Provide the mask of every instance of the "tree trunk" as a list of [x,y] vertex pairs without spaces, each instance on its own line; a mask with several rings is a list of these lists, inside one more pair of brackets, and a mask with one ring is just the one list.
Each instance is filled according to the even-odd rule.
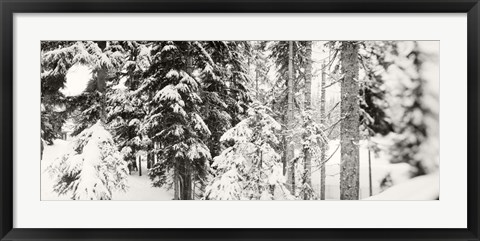
[[107,117],[105,107],[106,109],[106,82],[107,70],[105,66],[101,66],[97,68],[96,78],[97,76],[96,85],[96,89],[101,93],[100,102],[100,109],[101,107],[100,114],[101,123],[106,124],[106,121]]
[[295,185],[295,164],[293,159],[294,155],[293,136],[294,120],[293,85],[294,83],[293,78],[293,41],[289,41],[289,47],[288,78],[288,93],[287,116],[288,133],[287,140],[286,160],[290,167],[290,173],[289,177],[291,185],[291,189],[292,195],[296,196],[295,195],[296,186]]
[[258,61],[259,60],[255,61],[255,83],[256,99],[258,101],[260,101],[259,96],[259,82],[258,78],[260,77],[258,71],[259,73],[258,68]]
[[[311,102],[311,91],[312,85],[311,87],[312,79],[312,41],[306,41],[306,55],[307,60],[305,70],[306,71],[305,78],[305,109],[308,115],[312,115],[311,110],[312,109]],[[310,188],[312,187],[311,178],[311,154],[310,147],[304,149],[304,153],[305,159],[304,158],[305,176],[305,182]],[[309,194],[305,191],[304,198],[306,200],[311,198]],[[305,123],[305,127],[311,124],[311,120],[310,119]],[[312,143],[309,144],[312,145]]]
[[[326,123],[326,115],[325,111],[326,99],[326,93],[325,89],[326,83],[326,75],[325,70],[326,66],[323,62],[322,64],[321,85],[320,92],[321,90],[320,107],[320,123],[322,127],[322,129],[325,129]],[[321,146],[320,161],[321,164],[320,169],[320,198],[321,200],[325,200],[325,191],[326,169],[325,164],[326,156],[326,150],[328,146],[324,143],[323,142]]]
[[196,183],[193,179],[192,188],[192,195],[191,199],[194,200],[195,200],[196,196],[196,192],[195,194],[196,190]]
[[190,166],[188,161],[184,160],[183,164],[181,169],[182,173],[180,173],[181,179],[182,180],[181,184],[180,196],[181,194],[181,200],[191,200],[192,196],[192,182]]
[[368,152],[368,157],[369,173],[369,196],[372,196],[373,195],[372,184],[372,178],[371,161],[371,153],[369,149]]
[[173,182],[174,190],[174,200],[180,200],[180,185],[179,170],[179,166],[178,164],[179,160],[177,159],[175,159],[174,172]]
[[159,157],[158,150],[159,148],[157,142],[154,142],[154,152],[155,150],[154,154],[155,152],[153,159],[154,157],[153,162],[153,163],[152,167],[157,163],[159,158],[157,157]]
[[341,144],[340,182],[340,200],[359,200],[359,112],[358,95],[359,91],[358,80],[359,69],[358,62],[358,45],[352,42],[343,41],[342,45],[341,54],[341,66],[344,77],[341,83],[341,116],[343,119],[340,126],[341,136],[340,140]]
[[[193,179],[192,176],[193,170],[192,161],[194,160],[183,160],[183,168],[181,168],[182,173],[180,175],[182,179],[181,192],[180,190],[182,200],[191,200],[192,198],[192,188],[193,184],[192,183]],[[186,61],[186,71],[190,76],[193,72],[193,59],[191,56],[187,56]]]
[[[92,85],[87,87],[87,92],[88,90],[93,91],[95,91],[95,89],[101,93],[100,104],[100,119],[103,124],[107,124],[106,123],[107,118],[105,109],[106,103],[106,86],[107,68],[104,64],[100,63],[99,65],[95,67],[96,76],[96,80]],[[94,41],[101,50],[103,52],[107,45],[107,41]]]
[[138,166],[139,176],[142,176],[142,168],[141,163],[142,159],[141,161],[141,156],[139,156],[138,160],[139,164],[138,162],[139,165]]
[[147,169],[150,169],[151,168],[151,164],[152,160],[151,162],[151,156],[150,151],[147,156]]
[[43,156],[44,144],[42,138],[41,141],[41,155],[40,159],[43,160]]
[[[285,153],[286,154],[282,156],[283,172],[284,177],[287,173],[287,166],[288,166],[286,150],[288,149],[288,147],[286,135],[283,135],[282,138],[282,144],[284,147]],[[283,119],[285,119],[284,117]]]

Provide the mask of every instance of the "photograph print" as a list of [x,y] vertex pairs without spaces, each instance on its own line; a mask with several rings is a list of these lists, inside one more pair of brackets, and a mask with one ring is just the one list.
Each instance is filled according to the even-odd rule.
[[40,164],[42,201],[65,200],[126,200],[153,201],[186,200],[263,200],[272,201],[315,200],[439,200],[439,63],[440,41],[186,41],[120,41],[41,41],[41,143]]

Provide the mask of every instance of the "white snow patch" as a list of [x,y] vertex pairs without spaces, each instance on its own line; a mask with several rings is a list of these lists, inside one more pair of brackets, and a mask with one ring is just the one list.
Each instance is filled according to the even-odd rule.
[[[141,169],[142,167],[142,176],[139,176],[139,172],[134,172],[130,175],[127,176],[127,188],[126,192],[120,191],[114,191],[112,194],[112,200],[127,200],[132,201],[136,200],[147,201],[173,200],[173,191],[162,188],[152,187],[148,174],[146,158],[142,158]],[[43,154],[41,162],[41,200],[45,201],[56,200],[70,200],[71,194],[59,195],[53,191],[54,182],[53,177],[48,174],[47,169],[53,161],[67,152],[70,152],[72,147],[71,142],[58,139],[54,141],[54,145],[46,145]]]
[[92,79],[92,70],[87,66],[78,64],[71,67],[68,71],[66,75],[66,80],[64,88],[60,89],[61,93],[66,96],[76,96],[82,94],[87,87],[88,82]]
[[430,174],[416,177],[402,183],[394,186],[377,195],[364,199],[365,200],[434,200],[439,198],[439,172]]

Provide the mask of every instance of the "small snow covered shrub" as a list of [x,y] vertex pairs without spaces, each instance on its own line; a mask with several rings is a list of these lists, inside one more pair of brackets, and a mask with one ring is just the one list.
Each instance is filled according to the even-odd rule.
[[214,177],[207,186],[204,198],[214,200],[258,200],[291,199],[292,197],[284,185],[285,179],[282,173],[282,165],[280,161],[280,155],[272,148],[279,143],[277,136],[278,131],[281,129],[281,125],[272,118],[268,113],[268,108],[261,106],[252,107],[248,112],[248,117],[229,130],[221,137],[220,141],[232,145],[221,152],[219,156],[215,157],[212,166],[214,170]]
[[86,129],[80,133],[72,143],[73,147],[71,150],[53,162],[48,171],[55,177],[55,184],[54,189],[57,193],[70,195],[73,200],[111,200],[113,190],[126,190],[126,180],[128,171],[127,166],[116,146],[110,133],[104,127],[100,121],[91,127]]

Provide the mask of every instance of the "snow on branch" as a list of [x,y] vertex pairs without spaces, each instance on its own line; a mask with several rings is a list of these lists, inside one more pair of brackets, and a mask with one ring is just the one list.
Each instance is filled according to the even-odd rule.
[[123,160],[122,155],[118,150],[111,135],[99,121],[93,126],[82,131],[72,143],[72,149],[56,160],[51,165],[48,170],[55,178],[55,182],[54,191],[60,194],[69,194],[73,200],[111,200],[113,190],[126,190],[126,176],[128,172],[126,164]]
[[181,97],[174,85],[170,84],[170,85],[165,86],[162,90],[158,91],[154,97],[155,100],[159,101],[163,101],[168,100],[177,102],[181,101]]
[[267,114],[266,109],[259,106],[249,109],[249,116],[234,127],[228,130],[221,138],[221,142],[234,142],[233,146],[227,148],[218,156],[214,158],[215,176],[213,180],[208,185],[205,192],[205,199],[222,200],[283,200],[294,199],[284,186],[286,179],[283,175],[283,169],[280,160],[280,156],[271,145],[278,142],[277,133],[281,126],[272,117]]

